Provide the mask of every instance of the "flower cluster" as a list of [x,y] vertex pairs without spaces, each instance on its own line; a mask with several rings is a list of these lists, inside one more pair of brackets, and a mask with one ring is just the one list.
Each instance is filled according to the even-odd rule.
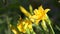
[[48,15],[47,17],[47,12],[51,10],[50,9],[46,9],[44,10],[42,6],[42,4],[39,8],[38,6],[38,9],[34,9],[32,13],[34,13],[32,16],[26,9],[21,6],[20,7],[21,10],[33,23],[34,21],[37,26],[40,20],[44,20],[47,19]]
[[[20,6],[20,8],[21,12],[26,16],[25,19],[23,19],[20,17],[19,21],[18,19],[17,30],[18,28],[19,32],[26,33],[29,31],[30,32],[32,32],[32,34],[37,34],[33,31],[33,27],[32,27],[34,23],[37,27],[39,25],[40,21],[42,21],[41,24],[43,29],[46,31],[48,30],[45,22],[46,21],[49,20],[47,13],[47,12],[51,10],[49,9],[43,9],[42,5],[37,8],[39,9],[34,9],[34,11],[31,5],[29,6],[30,12],[30,14],[24,7]],[[49,24],[51,22],[50,21],[47,22],[49,22],[48,24],[51,25]],[[15,29],[14,31],[16,32]],[[53,30],[52,29],[52,31],[53,31]],[[30,33],[28,33],[28,34],[29,34]]]
[[[17,26],[19,30],[20,31],[25,33],[27,28],[33,30],[32,27],[33,22],[34,24],[38,25],[40,20],[44,20],[47,19],[47,12],[51,9],[46,9],[44,10],[42,6],[42,4],[39,8],[38,6],[38,9],[34,9],[32,13],[34,13],[32,16],[31,13],[29,13],[26,9],[21,6],[20,7],[21,12],[25,14],[25,16],[29,17],[26,19],[28,20],[23,20],[19,22],[21,23]],[[31,9],[32,9],[31,5],[30,8]],[[31,11],[31,10],[30,9],[30,11]],[[23,27],[23,25],[24,25],[24,26]]]

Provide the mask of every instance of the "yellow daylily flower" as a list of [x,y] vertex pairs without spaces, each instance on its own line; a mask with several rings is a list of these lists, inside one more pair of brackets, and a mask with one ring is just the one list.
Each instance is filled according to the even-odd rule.
[[26,29],[28,28],[31,32],[32,28],[32,22],[26,19],[27,20],[20,21],[20,24],[17,25],[18,30],[21,32],[26,33]]
[[47,16],[46,18],[47,12],[51,9],[46,9],[44,10],[42,6],[42,4],[39,8],[34,10],[34,15],[30,18],[34,20],[34,18],[37,25],[41,19],[42,20],[43,20],[47,18]]

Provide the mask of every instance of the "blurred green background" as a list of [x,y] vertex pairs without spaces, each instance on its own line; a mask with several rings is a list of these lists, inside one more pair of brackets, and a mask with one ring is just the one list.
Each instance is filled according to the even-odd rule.
[[[54,25],[52,25],[54,30],[56,34],[60,34],[60,0],[0,0],[0,34],[13,34],[10,29],[9,26],[9,24],[11,24],[15,26],[17,25],[17,22],[21,14],[22,18],[24,18],[25,17],[23,13],[21,13],[19,7],[20,5],[24,7],[29,11],[29,9],[28,9],[30,4],[31,6],[32,4],[33,9],[38,8],[41,4],[45,10],[45,8],[50,8],[51,10],[52,11],[48,12],[48,15],[51,20],[53,24]],[[58,27],[57,28],[57,26],[58,26]],[[38,34],[38,33],[37,32],[37,34]]]

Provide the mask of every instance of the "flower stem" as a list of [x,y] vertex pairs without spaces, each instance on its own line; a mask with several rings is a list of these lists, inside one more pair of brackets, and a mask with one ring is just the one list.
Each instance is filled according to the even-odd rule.
[[55,33],[51,25],[50,26],[50,27],[52,31],[53,34],[55,34]]

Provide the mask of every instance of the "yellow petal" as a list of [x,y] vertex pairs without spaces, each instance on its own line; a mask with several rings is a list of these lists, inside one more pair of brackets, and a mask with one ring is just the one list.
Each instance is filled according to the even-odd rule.
[[51,10],[49,9],[45,9],[44,13],[45,12],[46,13]]
[[35,23],[37,26],[39,23],[40,19],[38,20],[36,20]]
[[24,28],[23,23],[19,23],[21,24],[17,25],[18,30],[21,32],[25,33],[26,32]]
[[47,19],[47,14],[45,14],[42,19],[45,20]]
[[45,11],[44,10],[43,8],[42,5],[38,8],[39,12]]
[[12,32],[15,34],[17,34],[17,31],[14,29],[12,29]]
[[37,13],[38,15],[38,10],[36,8],[34,11],[35,16]]
[[28,28],[29,28],[31,32],[32,28],[32,23],[30,24],[28,24]]
[[23,13],[28,17],[30,17],[31,16],[29,12],[24,8],[21,6],[20,5],[20,9],[22,12]]

